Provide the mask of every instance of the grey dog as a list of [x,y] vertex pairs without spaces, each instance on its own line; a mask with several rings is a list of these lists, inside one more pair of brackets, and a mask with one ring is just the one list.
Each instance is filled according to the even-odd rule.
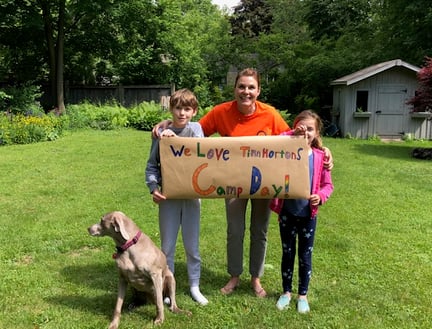
[[114,211],[103,216],[100,222],[95,224],[88,228],[88,231],[91,236],[110,236],[114,241],[116,246],[117,252],[114,256],[119,272],[118,296],[112,320],[108,329],[117,329],[119,325],[122,307],[128,284],[137,291],[145,293],[153,299],[156,305],[157,313],[154,324],[161,324],[164,320],[164,306],[163,297],[169,297],[170,301],[170,311],[175,313],[184,312],[177,307],[175,296],[176,283],[173,274],[168,268],[165,255],[153,242],[148,236],[143,233],[134,222],[123,213],[119,211]]

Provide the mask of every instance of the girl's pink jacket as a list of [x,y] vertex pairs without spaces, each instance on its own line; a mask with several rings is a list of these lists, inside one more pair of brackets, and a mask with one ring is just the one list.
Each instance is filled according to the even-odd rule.
[[[332,182],[331,175],[331,171],[325,169],[323,165],[324,161],[324,152],[316,148],[313,148],[314,160],[314,170],[312,184],[312,190],[311,194],[318,194],[321,200],[320,205],[325,203],[333,192],[334,186]],[[270,206],[271,210],[278,214],[280,214],[283,204],[283,199],[272,199]],[[311,206],[311,218],[316,216],[318,212],[318,206]],[[287,133],[283,133],[280,135],[291,135],[289,132]]]

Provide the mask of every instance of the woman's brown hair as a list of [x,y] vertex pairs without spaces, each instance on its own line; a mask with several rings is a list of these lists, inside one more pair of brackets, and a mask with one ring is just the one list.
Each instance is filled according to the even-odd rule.
[[239,78],[245,76],[252,77],[257,81],[257,85],[259,89],[260,87],[260,77],[258,71],[254,69],[250,68],[245,68],[238,73],[235,80],[235,86],[237,86],[237,81],[238,83]]

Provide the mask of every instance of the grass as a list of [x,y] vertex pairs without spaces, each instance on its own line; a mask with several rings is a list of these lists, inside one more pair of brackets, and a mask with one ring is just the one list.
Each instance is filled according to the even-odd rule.
[[[282,313],[274,307],[281,288],[279,268],[281,251],[277,222],[274,214],[271,221],[265,276],[261,279],[270,297],[263,300],[254,297],[248,281],[246,256],[243,283],[232,296],[222,296],[218,291],[226,282],[225,215],[223,201],[219,199],[206,199],[202,201],[201,252],[203,261],[201,289],[211,303],[204,307],[197,306],[189,297],[183,247],[179,239],[176,266],[178,305],[193,312],[191,317],[166,312],[166,320],[162,328],[431,328],[432,237],[432,162],[410,158],[410,150],[416,146],[432,146],[431,142],[384,143],[377,141],[326,139],[325,144],[331,148],[335,159],[333,174],[335,192],[327,204],[322,207],[319,214],[314,259],[314,271],[310,287],[309,299],[312,311],[307,315],[298,315],[293,307]],[[85,230],[106,212],[117,209],[123,211],[137,222],[146,233],[159,245],[157,208],[152,202],[145,185],[143,175],[150,145],[150,133],[134,130],[114,131],[79,131],[53,142],[0,147],[0,222],[1,226],[0,243],[0,328],[63,328],[106,328],[110,320],[116,296],[117,281],[115,264],[111,258],[115,246],[110,238],[91,238]],[[153,305],[145,305],[132,312],[123,311],[120,328],[151,328],[155,309]]]

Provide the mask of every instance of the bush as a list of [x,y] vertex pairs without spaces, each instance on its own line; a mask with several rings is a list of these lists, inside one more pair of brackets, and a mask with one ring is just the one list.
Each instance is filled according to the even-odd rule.
[[51,141],[56,139],[62,135],[64,128],[64,122],[62,118],[53,114],[37,116],[19,114],[15,115],[3,113],[0,117],[0,145],[21,144],[26,144],[44,141]]
[[70,105],[66,107],[65,114],[67,117],[68,126],[70,129],[89,128],[105,130],[111,130],[126,127],[128,126],[128,110],[116,104],[100,105],[96,105],[85,102],[78,105]]
[[[64,113],[58,116],[53,113],[47,114],[43,114],[21,113],[15,114],[8,112],[0,112],[0,141],[0,145],[21,144],[31,143],[54,140],[61,136],[65,129],[73,130],[87,128],[105,130],[110,130],[131,127],[140,130],[150,131],[154,125],[162,120],[171,118],[171,113],[163,109],[159,104],[153,102],[144,102],[130,109],[128,109],[116,104],[96,105],[85,102],[81,104],[67,106]],[[198,121],[201,117],[211,110],[211,106],[198,111],[198,115],[193,120]]]
[[37,115],[45,113],[37,100],[41,97],[40,87],[32,85],[23,85],[21,86],[13,86],[7,87],[0,91],[0,110],[9,112],[14,114]]
[[144,102],[140,104],[129,110],[128,117],[129,125],[136,129],[150,131],[154,125],[161,121],[161,120],[171,118],[171,113],[167,110],[162,109],[160,105],[153,102]]

